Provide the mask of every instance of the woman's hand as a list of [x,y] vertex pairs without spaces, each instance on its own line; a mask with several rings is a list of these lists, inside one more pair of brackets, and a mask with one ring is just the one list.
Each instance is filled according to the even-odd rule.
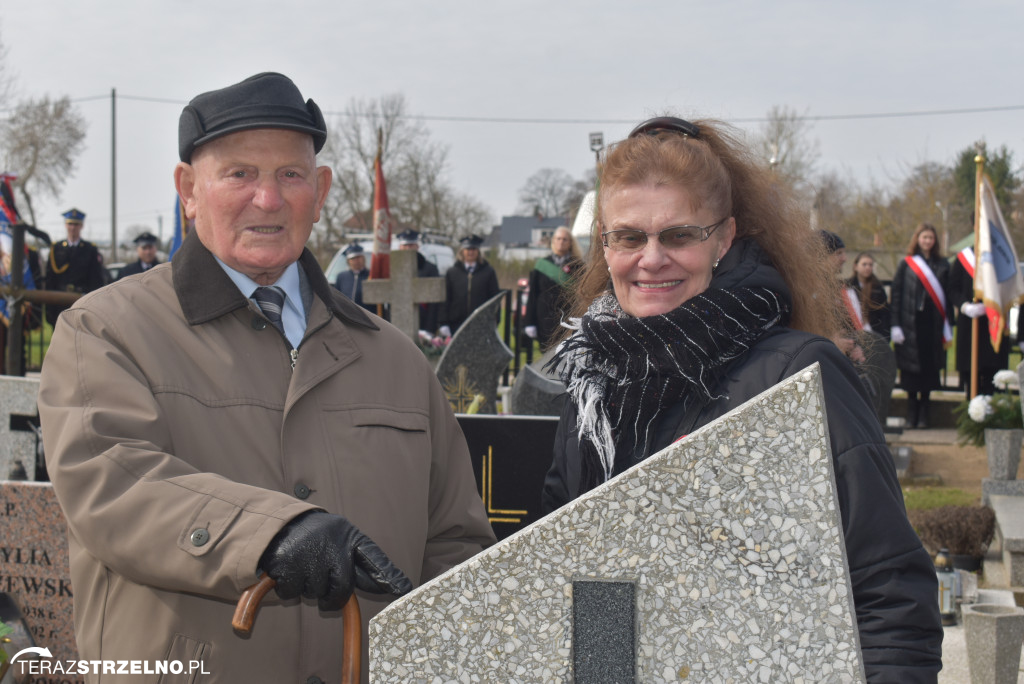
[[905,336],[900,326],[893,326],[891,329],[890,334],[892,341],[896,344],[901,344],[905,342]]

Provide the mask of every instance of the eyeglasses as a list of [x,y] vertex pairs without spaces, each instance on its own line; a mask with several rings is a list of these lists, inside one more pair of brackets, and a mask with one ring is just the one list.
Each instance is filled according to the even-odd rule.
[[633,138],[643,135],[657,135],[663,132],[672,132],[679,133],[696,139],[700,137],[700,130],[698,126],[688,121],[674,117],[656,117],[643,122],[634,128],[627,137]]
[[650,234],[644,231],[633,229],[624,229],[602,232],[603,245],[615,251],[626,252],[633,252],[643,249],[650,238],[656,236],[659,242],[668,249],[682,249],[707,240],[716,229],[731,217],[725,217],[719,221],[706,227],[691,225],[685,225],[667,228],[655,234]]

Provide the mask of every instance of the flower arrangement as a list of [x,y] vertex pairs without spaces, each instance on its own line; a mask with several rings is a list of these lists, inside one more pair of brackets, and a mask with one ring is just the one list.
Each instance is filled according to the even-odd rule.
[[1019,389],[1019,382],[1016,372],[1008,370],[1001,370],[996,373],[993,380],[995,386],[1002,391],[992,395],[979,395],[970,400],[961,402],[953,411],[957,418],[958,443],[962,446],[966,444],[977,446],[985,446],[985,429],[1020,429],[1024,426],[1019,395],[1011,394],[1009,389]]
[[452,338],[449,336],[432,336],[421,330],[416,339],[417,345],[426,356],[431,357],[440,356],[445,350],[450,343]]

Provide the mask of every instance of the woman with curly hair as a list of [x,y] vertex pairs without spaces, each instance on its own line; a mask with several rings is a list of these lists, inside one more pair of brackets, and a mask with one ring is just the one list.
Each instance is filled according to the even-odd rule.
[[880,425],[851,363],[831,341],[846,325],[838,279],[807,219],[761,163],[721,123],[661,117],[645,122],[609,151],[601,172],[592,248],[574,298],[575,330],[568,331],[552,360],[569,392],[542,498],[549,511],[593,488],[813,363],[820,363],[835,476],[864,662],[869,681],[933,681],[940,665],[941,628],[936,599],[937,583],[932,563],[906,518],[902,495]]

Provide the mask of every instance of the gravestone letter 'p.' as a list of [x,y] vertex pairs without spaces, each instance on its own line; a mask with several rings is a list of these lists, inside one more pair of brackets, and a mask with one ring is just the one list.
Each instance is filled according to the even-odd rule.
[[[834,480],[819,369],[816,364],[390,605],[370,622],[370,669],[373,682],[479,681],[498,682],[864,681],[864,676]],[[612,646],[601,632],[616,635]]]
[[[73,595],[70,578],[66,522],[51,485],[47,483],[13,482],[0,482],[0,592],[9,596],[18,612],[18,623],[27,631],[19,648],[30,642],[32,646],[48,649],[54,659],[63,661],[74,660],[77,656],[73,626]],[[83,675],[68,675],[57,680],[77,684],[83,681]],[[11,616],[2,615],[4,622],[12,621]],[[21,674],[15,665],[14,672]]]

